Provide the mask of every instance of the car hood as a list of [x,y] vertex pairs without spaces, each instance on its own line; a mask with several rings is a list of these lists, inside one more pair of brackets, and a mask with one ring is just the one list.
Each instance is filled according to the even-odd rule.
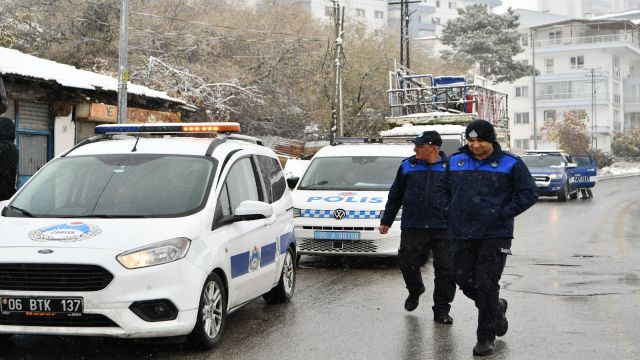
[[388,191],[330,191],[308,190],[296,190],[292,192],[294,207],[302,209],[333,210],[339,208],[346,210],[383,210],[387,201]]
[[555,168],[535,167],[530,167],[529,170],[531,174],[558,174],[563,172],[563,169],[559,168]]
[[79,219],[65,218],[61,219],[49,218],[22,218],[4,217],[0,218],[0,248],[15,247],[81,248],[90,249],[108,249],[120,251],[129,250],[161,241],[179,237],[193,239],[199,235],[196,230],[202,228],[198,217],[190,216],[181,218],[129,219]]

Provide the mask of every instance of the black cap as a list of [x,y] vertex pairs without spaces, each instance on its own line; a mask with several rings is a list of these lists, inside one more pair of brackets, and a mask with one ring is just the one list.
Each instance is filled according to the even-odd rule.
[[478,119],[472,121],[467,125],[465,133],[466,138],[475,138],[487,141],[492,143],[496,141],[496,136],[494,128],[492,124],[488,121],[482,119]]
[[441,137],[438,132],[434,131],[424,131],[423,133],[412,140],[413,143],[417,145],[427,144],[432,145],[440,146],[442,145],[442,141]]

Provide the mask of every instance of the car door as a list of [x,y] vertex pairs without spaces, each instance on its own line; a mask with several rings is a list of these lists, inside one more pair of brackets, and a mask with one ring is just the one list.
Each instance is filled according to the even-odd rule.
[[273,255],[273,259],[277,265],[273,280],[274,284],[278,281],[283,258],[282,254],[286,252],[290,244],[294,240],[293,227],[293,208],[291,196],[287,186],[284,173],[277,159],[263,155],[258,155],[255,157],[260,170],[262,180],[266,194],[273,208],[273,225],[275,236],[273,243],[268,245],[273,247],[268,248],[266,254]]
[[229,297],[230,307],[244,303],[270,290],[273,284],[272,279],[275,275],[275,264],[265,264],[262,252],[268,244],[273,242],[275,235],[272,225],[272,217],[267,218],[229,222],[233,217],[234,211],[243,200],[265,201],[263,189],[260,183],[258,171],[251,157],[242,157],[232,163],[221,187],[216,206],[212,237],[213,241],[224,241],[230,275],[230,288],[234,296]]
[[577,165],[573,170],[570,182],[574,188],[589,188],[594,187],[596,182],[597,168],[594,157],[588,154],[580,154],[578,155],[571,155],[571,162]]

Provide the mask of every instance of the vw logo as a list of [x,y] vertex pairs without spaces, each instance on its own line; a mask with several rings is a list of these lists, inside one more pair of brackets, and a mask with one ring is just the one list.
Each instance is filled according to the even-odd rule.
[[41,249],[43,250],[39,250],[38,253],[43,254],[49,254],[53,253],[53,250],[47,249]]
[[338,220],[339,220],[343,219],[346,215],[346,211],[343,209],[337,209],[333,211],[333,217]]

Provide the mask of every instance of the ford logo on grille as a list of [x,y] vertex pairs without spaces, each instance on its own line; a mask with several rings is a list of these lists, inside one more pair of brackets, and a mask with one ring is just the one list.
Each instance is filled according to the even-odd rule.
[[343,219],[346,215],[346,211],[343,209],[337,209],[333,211],[333,217],[338,220],[339,220]]
[[47,249],[41,249],[43,250],[39,250],[38,253],[43,254],[49,254],[53,253],[53,250]]

